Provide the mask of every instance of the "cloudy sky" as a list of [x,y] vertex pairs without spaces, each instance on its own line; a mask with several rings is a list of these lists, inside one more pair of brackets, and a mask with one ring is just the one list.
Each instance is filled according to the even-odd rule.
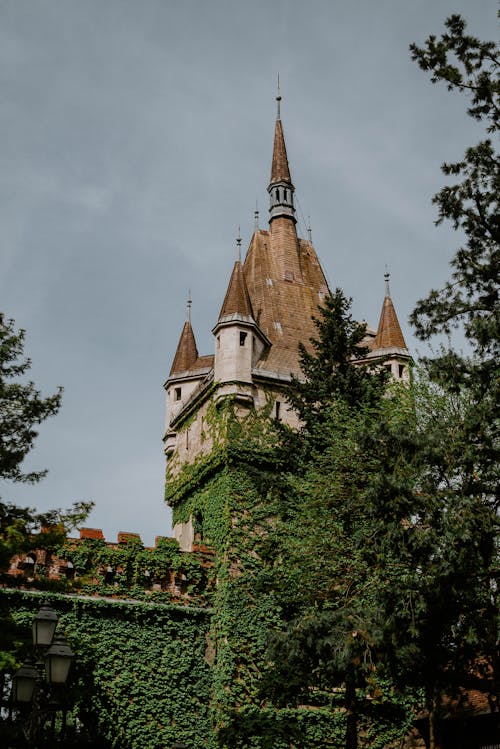
[[391,291],[410,349],[422,351],[406,321],[416,301],[448,276],[448,262],[460,238],[446,228],[435,228],[431,197],[443,183],[439,163],[460,158],[466,146],[479,140],[482,131],[465,115],[462,97],[433,85],[409,58],[408,44],[442,31],[444,18],[457,11],[469,20],[469,31],[485,39],[495,36],[496,3],[491,0],[252,0],[0,0],[0,309],[27,331],[27,351],[33,361],[32,377],[46,395],[64,385],[62,412],[43,425],[28,467],[49,469],[49,476],[36,487],[0,485],[1,497],[42,509],[67,506],[76,499],[93,499],[97,505],[86,525],[101,527],[111,541],[119,530],[140,532],[145,543],[170,532],[170,514],[163,502],[164,384],[184,319],[188,288],[193,296],[192,318],[200,353],[212,353],[211,328],[216,321],[236,252],[238,224],[246,246],[251,236],[257,200],[262,228],[267,222],[267,194],[275,113],[276,77],[280,73],[284,130],[302,218],[311,218],[313,240],[332,287],[341,286],[353,299],[354,315],[376,325],[383,297],[385,264],[391,272]]

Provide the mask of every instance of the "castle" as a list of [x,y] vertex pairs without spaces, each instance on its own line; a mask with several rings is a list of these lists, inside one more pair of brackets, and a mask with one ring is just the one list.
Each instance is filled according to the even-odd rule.
[[[310,338],[315,336],[313,317],[330,288],[311,240],[298,237],[294,198],[295,188],[291,177],[280,111],[281,96],[278,96],[270,181],[267,189],[269,196],[269,228],[265,230],[256,226],[243,263],[240,257],[235,262],[218,319],[212,330],[215,340],[215,354],[199,356],[190,317],[190,305],[166,384],[167,420],[164,442],[167,461],[167,484],[180,476],[182,469],[209,455],[214,448],[213,436],[207,426],[209,406],[231,397],[242,415],[252,407],[259,411],[266,407],[270,416],[297,427],[296,415],[287,408],[285,390],[293,375],[300,376],[298,344],[302,342],[308,349]],[[365,344],[371,351],[365,364],[383,360],[396,380],[408,379],[409,354],[391,298],[386,273],[386,289],[378,329],[367,328]],[[191,551],[196,535],[192,516],[178,519],[174,500],[174,535],[183,551]]]

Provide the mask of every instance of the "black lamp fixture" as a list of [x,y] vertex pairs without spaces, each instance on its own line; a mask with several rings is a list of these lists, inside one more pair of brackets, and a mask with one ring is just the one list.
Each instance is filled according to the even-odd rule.
[[45,670],[47,681],[51,684],[64,684],[68,677],[69,671],[74,654],[68,644],[64,636],[60,633],[56,633],[52,644],[47,651],[45,658]]
[[39,677],[39,672],[35,666],[34,658],[28,657],[23,664],[15,673],[13,679],[13,698],[15,703],[27,704],[32,701],[37,681]]
[[46,647],[51,646],[58,621],[57,613],[54,610],[48,603],[44,603],[35,617],[33,621],[32,629],[33,637],[33,644],[35,648],[42,647]]
[[35,658],[29,657],[13,676],[13,702],[18,705],[23,723],[22,730],[27,741],[34,745],[42,733],[44,724],[55,711],[63,710],[63,733],[65,726],[65,718],[68,707],[67,697],[62,689],[67,680],[74,654],[62,633],[56,631],[58,620],[57,614],[48,603],[44,603],[33,620],[32,633]]

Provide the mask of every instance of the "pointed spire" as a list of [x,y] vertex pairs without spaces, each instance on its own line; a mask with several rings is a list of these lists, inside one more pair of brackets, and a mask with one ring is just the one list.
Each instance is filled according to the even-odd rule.
[[[285,182],[292,185],[283,130],[281,120],[278,116],[276,121],[275,128],[273,152],[270,185]],[[282,97],[278,97],[278,105]],[[278,114],[279,116],[279,107]]]
[[376,336],[373,345],[373,350],[384,349],[391,349],[396,348],[405,349],[407,348],[399,323],[398,319],[390,294],[389,283],[390,275],[387,271],[384,276],[385,286],[385,296],[383,304]]
[[186,319],[181,334],[170,372],[170,376],[189,370],[198,357],[198,352],[194,335],[190,320],[190,312],[192,303],[190,290],[189,292],[186,312]]
[[253,312],[249,294],[243,272],[241,261],[237,260],[234,266],[225,297],[219,316],[219,322],[224,318],[231,316],[238,316],[246,318],[253,318]]

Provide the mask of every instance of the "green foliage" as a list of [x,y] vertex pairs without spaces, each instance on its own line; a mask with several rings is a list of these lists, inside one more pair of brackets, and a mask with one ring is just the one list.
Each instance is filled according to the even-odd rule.
[[[445,186],[432,200],[438,207],[438,225],[446,220],[465,236],[465,244],[458,249],[451,263],[452,276],[441,290],[432,290],[427,298],[419,301],[411,317],[419,337],[425,340],[438,333],[449,333],[454,328],[461,328],[470,347],[468,356],[445,347],[424,362],[431,378],[441,389],[431,395],[432,418],[427,420],[418,449],[422,462],[427,461],[427,468],[422,473],[422,495],[426,500],[415,514],[412,555],[415,569],[408,571],[408,584],[414,588],[411,642],[406,642],[406,657],[400,665],[407,676],[424,684],[431,716],[439,706],[439,694],[470,683],[493,694],[499,693],[500,667],[498,660],[498,589],[499,427],[499,401],[500,309],[498,291],[500,231],[498,197],[500,190],[499,158],[492,142],[487,139],[468,149],[460,162],[442,165],[444,175],[461,179],[455,184]],[[432,82],[444,82],[450,91],[457,90],[469,97],[467,113],[493,133],[499,130],[498,45],[465,34],[466,22],[457,14],[446,21],[446,31],[437,41],[435,35],[428,38],[423,48],[411,45],[412,56],[423,70],[431,72]],[[408,622],[408,613],[396,609],[395,618]],[[415,436],[406,449],[415,449],[419,435]]]
[[289,450],[295,454],[297,450],[319,449],[322,444],[322,428],[328,418],[328,408],[336,399],[341,398],[353,408],[358,409],[377,403],[381,397],[389,375],[383,366],[375,369],[359,365],[370,350],[361,344],[366,334],[366,325],[355,322],[350,313],[351,302],[338,287],[331,295],[325,297],[323,305],[319,307],[319,314],[314,320],[318,338],[311,339],[312,353],[308,352],[303,344],[299,344],[301,372],[301,378],[293,377],[286,399],[300,419],[301,429],[299,437],[295,439],[292,432],[288,430]]
[[[185,580],[185,592],[189,594],[189,604],[196,602],[205,606],[210,596],[211,574],[198,556],[180,551],[177,541],[172,538],[158,538],[155,548],[144,548],[139,539],[131,538],[122,544],[113,546],[97,539],[85,539],[76,542],[70,539],[57,550],[58,556],[72,563],[77,574],[77,579],[67,584],[69,589],[93,595],[134,598],[140,600],[153,599],[166,602],[171,598],[171,593],[150,589],[153,583],[165,588],[170,584],[170,572],[174,572],[179,579]],[[105,574],[108,569],[113,572],[113,579],[106,583]]]
[[[54,395],[43,398],[32,382],[23,380],[32,363],[24,357],[25,330],[15,331],[13,320],[9,320],[0,312],[0,479],[17,482],[37,483],[47,473],[43,471],[24,473],[21,467],[24,459],[31,450],[38,435],[37,425],[57,413],[60,407],[62,392],[61,387]],[[32,508],[21,508],[9,502],[0,502],[0,570],[4,569],[15,554],[22,553],[32,548],[33,535],[43,530],[43,535],[39,537],[41,548],[53,549],[61,543],[67,533],[85,519],[93,506],[91,502],[75,502],[70,510],[54,510],[39,514]]]
[[[488,139],[467,150],[462,161],[441,166],[444,175],[461,178],[460,182],[445,186],[432,200],[438,207],[437,225],[447,220],[465,235],[466,243],[456,253],[451,263],[452,277],[441,290],[432,290],[427,298],[419,301],[411,317],[418,336],[425,340],[437,333],[449,333],[451,329],[461,326],[472,351],[472,358],[449,352],[428,363],[434,376],[456,386],[472,384],[483,393],[496,385],[498,396],[498,377],[497,364],[500,352],[500,311],[498,293],[498,279],[500,230],[499,215],[500,173],[498,156],[492,142]],[[444,82],[451,91],[457,89],[470,97],[469,115],[486,124],[488,132],[496,132],[499,127],[499,117],[498,46],[493,42],[483,42],[465,33],[466,23],[459,15],[453,15],[445,23],[447,31],[437,41],[435,36],[428,37],[424,48],[411,44],[412,56],[423,70],[432,72],[432,82]]]
[[[76,655],[76,662],[72,671],[71,695],[76,699],[74,713],[82,723],[89,739],[97,746],[125,749],[163,749],[181,740],[194,749],[211,747],[208,707],[210,672],[204,657],[206,646],[207,612],[193,607],[189,609],[155,604],[116,602],[50,595],[49,601],[57,611],[64,631]],[[43,598],[33,593],[16,593],[3,590],[0,594],[0,606],[3,616],[9,619],[19,635],[30,634],[31,621]]]
[[25,331],[14,331],[14,320],[9,320],[0,312],[0,478],[33,483],[38,481],[45,475],[45,471],[23,473],[20,467],[25,457],[32,447],[38,434],[35,426],[59,411],[62,389],[52,396],[43,398],[32,382],[9,381],[24,376],[31,366],[30,359],[23,359]]

